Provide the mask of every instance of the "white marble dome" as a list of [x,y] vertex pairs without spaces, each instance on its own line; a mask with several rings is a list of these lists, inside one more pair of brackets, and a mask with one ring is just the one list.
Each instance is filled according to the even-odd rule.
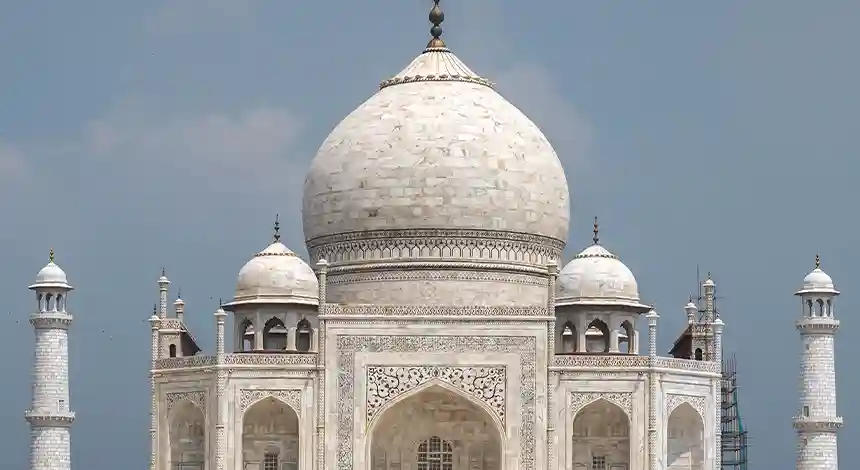
[[616,256],[599,244],[595,243],[581,252],[563,268],[559,274],[556,293],[557,297],[556,304],[560,306],[568,305],[623,306],[647,310],[649,307],[641,303],[637,282],[633,274],[627,266]]
[[814,270],[807,274],[803,280],[801,289],[795,293],[798,295],[808,294],[833,294],[837,295],[840,293],[836,289],[832,278],[820,268],[820,256],[816,254],[815,262],[815,266]]
[[64,270],[54,263],[52,254],[52,260],[37,273],[35,282],[30,287],[31,289],[38,288],[52,288],[69,289],[73,288],[68,283],[67,275]]
[[569,215],[568,186],[559,158],[542,132],[532,121],[493,89],[490,83],[478,76],[445,47],[428,48],[395,77],[382,83],[380,90],[347,116],[324,141],[312,163],[304,186],[303,215],[304,232],[307,241],[337,234],[380,230],[439,229],[498,230],[544,236],[563,241],[567,238]]
[[280,242],[276,241],[264,250],[258,253],[242,267],[238,274],[235,295],[230,305],[234,305],[254,303],[293,303],[318,305],[318,283],[316,275],[310,266]]

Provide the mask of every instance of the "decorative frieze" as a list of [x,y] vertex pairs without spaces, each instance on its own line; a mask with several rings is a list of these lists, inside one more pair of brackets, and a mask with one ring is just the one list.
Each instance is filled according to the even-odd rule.
[[616,392],[570,392],[569,411],[571,416],[575,418],[578,413],[587,406],[599,400],[604,400],[617,406],[626,414],[629,419],[632,415],[632,393]]
[[673,411],[679,406],[686,403],[694,408],[702,419],[704,420],[706,411],[706,405],[707,401],[706,397],[681,394],[666,394],[664,403],[665,407],[664,412],[664,416],[668,419]]
[[537,306],[435,306],[413,305],[350,305],[326,304],[326,316],[370,316],[403,317],[415,316],[430,317],[490,317],[494,316],[521,317],[542,317],[547,315],[546,308]]
[[275,390],[259,389],[242,389],[240,392],[240,409],[242,413],[246,412],[251,406],[264,399],[269,398],[273,398],[282,402],[287,405],[299,416],[301,416],[302,389],[279,389]]
[[502,282],[511,284],[528,285],[545,287],[548,282],[546,278],[532,274],[523,274],[486,271],[471,271],[454,269],[450,270],[422,270],[411,269],[407,270],[383,271],[356,273],[347,273],[339,274],[335,271],[328,281],[330,285],[355,284],[366,282],[393,281],[459,281],[482,282]]
[[422,385],[432,381],[440,381],[459,389],[485,403],[493,412],[501,423],[505,423],[505,405],[506,371],[505,367],[456,367],[434,366],[390,367],[369,366],[367,370],[367,396],[366,413],[368,422],[393,399]]
[[[623,369],[628,368],[649,368],[648,356],[632,355],[617,355],[583,354],[581,355],[557,355],[553,357],[552,366],[558,368],[580,368],[593,369],[608,368],[612,369],[617,368]],[[655,367],[659,369],[712,373],[718,374],[722,371],[719,364],[713,362],[671,358],[657,357],[655,361]]]
[[331,464],[341,470],[353,470],[354,416],[356,408],[355,397],[355,357],[357,353],[384,351],[388,353],[407,352],[430,353],[517,353],[520,358],[520,409],[516,411],[521,419],[518,436],[520,461],[518,466],[522,470],[535,470],[535,422],[536,376],[535,365],[537,350],[535,337],[499,336],[488,337],[474,336],[356,336],[338,335],[336,340],[337,362],[337,446],[336,461]]
[[[236,366],[315,366],[317,354],[289,354],[239,353],[225,355],[224,364]],[[155,368],[159,370],[165,370],[212,366],[216,364],[216,356],[188,356],[184,357],[164,358],[156,360]]]
[[413,229],[409,230],[384,230],[353,232],[313,238],[306,243],[312,260],[325,259],[333,265],[351,262],[375,260],[395,260],[399,259],[442,260],[467,259],[536,264],[544,267],[550,259],[558,259],[564,247],[564,242],[553,238],[521,233],[489,230],[437,229]]
[[231,354],[225,355],[225,364],[230,365],[252,365],[265,366],[269,365],[286,366],[295,365],[312,366],[316,365],[317,354],[266,354],[250,353],[248,354]]
[[168,413],[172,410],[174,406],[182,402],[188,402],[194,405],[204,413],[206,408],[206,392],[201,390],[196,390],[194,391],[167,392],[165,396],[165,401]]

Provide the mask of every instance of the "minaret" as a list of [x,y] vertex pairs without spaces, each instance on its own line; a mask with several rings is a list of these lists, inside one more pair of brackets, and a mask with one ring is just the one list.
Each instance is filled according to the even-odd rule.
[[68,329],[72,321],[72,315],[67,312],[67,295],[74,288],[68,284],[65,272],[54,263],[54,253],[51,249],[50,261],[37,275],[36,282],[28,288],[37,293],[38,311],[30,315],[30,323],[35,327],[35,359],[32,377],[32,405],[24,414],[31,427],[30,470],[67,470],[71,469],[70,444],[70,429],[75,417],[74,412],[70,411],[68,372]]
[[816,254],[815,269],[804,278],[802,288],[795,293],[802,301],[802,317],[796,323],[802,342],[800,376],[800,396],[799,411],[793,423],[798,439],[796,470],[838,470],[837,445],[837,432],[843,425],[842,417],[837,415],[836,404],[836,380],[834,354],[834,339],[840,323],[834,316],[834,301],[839,294],[831,278],[820,269],[820,257]]

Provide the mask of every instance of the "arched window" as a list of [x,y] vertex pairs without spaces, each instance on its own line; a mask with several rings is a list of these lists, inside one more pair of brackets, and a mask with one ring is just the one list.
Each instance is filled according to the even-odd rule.
[[255,335],[253,325],[251,321],[247,318],[242,321],[240,325],[240,337],[241,351],[246,352],[254,350],[254,341]]
[[177,355],[177,348],[175,344],[170,344],[169,347],[169,357],[176,357]]
[[296,341],[296,349],[300,352],[309,352],[311,348],[313,331],[310,323],[307,319],[303,318],[297,323],[296,334],[297,334]]
[[586,342],[587,352],[592,353],[608,353],[610,350],[610,343],[611,339],[610,335],[610,331],[606,323],[599,319],[594,319],[588,326],[586,333]]
[[434,436],[421,442],[418,447],[417,458],[417,470],[453,470],[453,453],[451,443],[436,436]]
[[577,352],[578,338],[576,328],[572,322],[569,321],[564,324],[561,335],[561,341],[562,353],[568,354]]
[[701,348],[697,348],[695,351],[695,360],[700,361],[704,360],[703,359],[703,352]]
[[64,309],[63,300],[63,296],[59,293],[56,298],[56,310],[62,312],[66,309]]
[[273,317],[265,323],[263,333],[263,349],[269,351],[282,351],[286,349],[287,343],[287,336],[288,332],[284,324],[279,318]]

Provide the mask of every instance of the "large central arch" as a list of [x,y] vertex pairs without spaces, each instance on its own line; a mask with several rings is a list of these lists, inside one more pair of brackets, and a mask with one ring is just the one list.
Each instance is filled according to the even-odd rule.
[[370,470],[502,470],[503,435],[492,415],[470,397],[450,388],[432,384],[405,397],[384,409],[374,420],[368,433],[370,440]]

